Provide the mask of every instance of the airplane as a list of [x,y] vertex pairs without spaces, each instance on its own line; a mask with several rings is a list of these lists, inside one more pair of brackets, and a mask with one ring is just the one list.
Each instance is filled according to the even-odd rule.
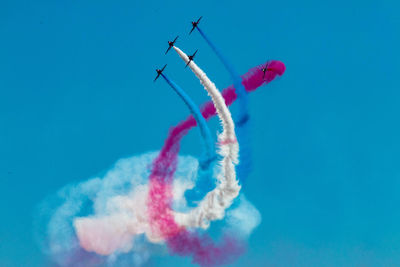
[[194,29],[196,28],[200,21],[202,17],[202,16],[196,21],[198,22],[190,22],[192,23],[192,27],[193,27],[190,32],[189,34],[191,34]]
[[269,71],[273,69],[269,68],[269,62],[267,63],[266,64],[262,69],[260,69],[263,73],[263,80],[265,78],[266,72],[267,71]]
[[178,38],[180,36],[178,36],[171,42],[172,41],[168,41],[168,44],[169,46],[165,53],[166,55],[170,49],[174,46],[174,44]]
[[155,82],[159,77],[160,76],[167,65],[167,64],[160,70],[161,69],[156,69],[157,75],[153,82]]
[[188,56],[189,60],[185,67],[186,68],[194,58],[194,57],[196,54],[198,50],[196,50],[193,55],[190,55]]

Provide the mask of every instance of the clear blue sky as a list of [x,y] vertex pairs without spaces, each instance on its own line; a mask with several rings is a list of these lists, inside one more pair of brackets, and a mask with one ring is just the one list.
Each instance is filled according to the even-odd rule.
[[[398,1],[254,1],[147,1],[42,1],[1,0],[0,5],[0,180],[0,266],[45,266],[46,260],[32,237],[33,209],[43,198],[69,183],[87,179],[107,169],[120,158],[160,148],[170,126],[188,115],[188,110],[163,80],[153,84],[154,68],[169,63],[166,73],[183,87],[199,105],[208,98],[197,81],[173,52],[164,57],[167,40],[181,34],[178,46],[189,52],[199,49],[197,61],[221,89],[230,85],[229,75],[197,32],[188,37],[191,20],[203,14],[202,27],[231,60],[241,73],[269,59],[282,60],[288,68],[284,76],[250,95],[254,168],[244,189],[248,198],[262,213],[262,222],[250,238],[248,252],[234,266],[400,266],[400,127],[398,122],[400,113],[399,72],[400,22]],[[182,147],[183,153],[196,155],[200,153],[199,133],[197,129],[184,138]],[[154,258],[150,266],[188,266],[188,259],[167,256]],[[214,133],[217,128],[217,120],[210,124]]]

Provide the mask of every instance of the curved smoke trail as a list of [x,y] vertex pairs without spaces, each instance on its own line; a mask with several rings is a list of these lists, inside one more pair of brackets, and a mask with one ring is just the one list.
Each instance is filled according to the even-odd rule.
[[212,99],[223,128],[222,133],[218,136],[219,144],[219,153],[223,158],[220,163],[221,171],[217,177],[219,183],[215,189],[207,194],[197,207],[193,209],[188,213],[176,213],[175,217],[179,224],[189,227],[198,227],[207,228],[210,221],[223,218],[225,211],[232,203],[233,199],[237,197],[240,191],[240,187],[236,178],[235,166],[238,162],[238,156],[239,146],[237,142],[234,128],[234,124],[229,110],[226,105],[222,96],[215,85],[195,63],[194,61],[190,61],[187,55],[181,50],[174,46],[174,49],[183,60],[190,67],[193,72],[199,79],[201,83]]
[[[132,246],[130,241],[135,240],[132,249],[139,252],[142,248],[137,246],[135,236],[139,233],[145,232],[148,239],[152,242],[159,242],[166,238],[158,235],[149,226],[150,215],[147,208],[152,201],[157,205],[159,197],[161,199],[160,216],[165,217],[163,208],[167,207],[170,211],[171,201],[168,195],[174,194],[171,182],[172,175],[177,175],[175,171],[180,141],[188,132],[192,128],[196,126],[196,121],[192,115],[182,121],[170,130],[168,136],[161,151],[149,159],[138,161],[133,169],[131,161],[123,166],[117,165],[116,170],[111,170],[108,177],[114,181],[115,186],[109,187],[113,184],[107,177],[101,185],[99,193],[97,186],[97,178],[92,182],[84,183],[84,187],[76,193],[80,197],[93,200],[96,204],[93,212],[94,216],[83,217],[76,210],[81,210],[83,206],[80,202],[71,204],[71,192],[67,191],[62,193],[63,198],[61,202],[63,205],[48,214],[49,219],[43,239],[48,240],[51,254],[56,255],[64,251],[81,247],[85,251],[92,251],[102,255],[114,255],[120,251],[127,251]],[[181,255],[194,255],[194,261],[206,263],[216,259],[220,262],[227,262],[229,258],[224,258],[222,252],[230,251],[234,254],[241,249],[237,243],[232,243],[228,236],[218,247],[211,244],[209,238],[184,231],[178,226],[170,229],[172,241],[168,242],[173,251]],[[285,67],[281,61],[271,61],[264,80],[260,69],[262,65],[254,67],[242,76],[243,84],[248,92],[253,91],[284,73]],[[152,196],[148,195],[149,187],[145,180],[137,184],[134,177],[148,177],[153,176],[153,188],[160,189],[157,185],[164,185],[172,190],[158,195],[155,189]],[[230,86],[221,92],[227,106],[231,105],[237,98],[234,86]],[[202,115],[206,120],[217,114],[212,102],[208,101],[201,107]],[[126,195],[125,191],[119,191],[123,184],[134,188],[132,195],[140,194],[144,196],[137,201],[147,204],[138,204],[133,200],[137,198],[129,196],[115,198],[111,196]],[[122,227],[115,225],[114,213],[121,214],[122,218],[121,222],[125,223]],[[204,253],[202,244],[208,243],[215,254]],[[192,242],[193,251],[185,251],[184,246],[188,241]],[[77,250],[76,257],[81,258],[83,254]],[[151,170],[147,169],[148,164],[153,166]],[[135,221],[140,225],[132,227]],[[111,202],[111,210],[102,207],[109,207]],[[179,235],[172,235],[178,231]],[[110,221],[107,219],[111,213]],[[190,167],[196,169],[195,165]],[[48,235],[52,237],[49,241]]]
[[[214,266],[231,262],[244,252],[243,244],[226,233],[223,239],[219,244],[215,245],[212,239],[205,235],[200,235],[194,232],[187,231],[183,226],[190,226],[195,227],[208,225],[210,220],[220,219],[224,216],[226,208],[231,205],[233,199],[238,195],[240,188],[237,183],[234,164],[237,163],[238,146],[234,130],[234,125],[229,111],[221,96],[215,86],[207,77],[203,77],[201,80],[206,87],[215,104],[216,109],[221,119],[224,131],[219,136],[219,140],[221,144],[219,154],[224,157],[221,162],[222,172],[218,176],[220,183],[216,189],[206,195],[205,199],[200,204],[198,208],[194,209],[188,214],[180,214],[181,222],[176,223],[174,215],[179,217],[179,213],[173,214],[171,207],[173,196],[171,182],[177,162],[176,157],[177,151],[172,150],[172,154],[167,156],[164,161],[158,161],[153,167],[157,168],[162,167],[166,169],[153,172],[150,177],[150,183],[148,208],[149,220],[151,229],[158,235],[163,237],[167,240],[168,246],[172,252],[181,255],[189,255],[193,257],[193,261],[198,263],[203,266]],[[176,86],[167,77],[163,76],[171,86]],[[200,75],[205,76],[203,72],[199,70]]]
[[[176,162],[176,158],[180,148],[180,141],[187,132],[196,125],[195,119],[191,116],[171,129],[162,149],[159,154],[153,162],[152,169],[150,176],[150,187],[148,203],[149,216],[150,220],[156,222],[155,230],[169,224],[172,214],[168,214],[168,216],[164,216],[165,213],[169,213],[171,190],[170,185],[173,174],[175,170]],[[262,85],[271,82],[276,76],[284,74],[285,66],[281,61],[270,61],[270,69],[267,73],[265,79],[260,69],[261,65],[250,69],[242,78],[246,91],[253,91]],[[236,100],[237,96],[234,86],[230,86],[221,92],[227,106],[231,105]],[[202,114],[205,119],[209,119],[217,113],[212,101],[207,101],[202,108]],[[178,232],[180,227],[170,228],[170,233]],[[165,188],[169,189],[166,192]]]
[[[205,265],[212,265],[229,262],[239,255],[243,250],[243,245],[239,242],[233,242],[231,237],[225,236],[222,241],[217,247],[210,242],[208,238],[189,232],[180,226],[175,222],[171,206],[171,199],[172,193],[171,182],[176,166],[180,140],[188,131],[188,130],[196,125],[195,120],[190,117],[170,130],[169,135],[162,149],[157,158],[153,161],[153,165],[149,183],[148,207],[148,216],[150,227],[155,235],[159,235],[165,238],[172,252],[181,255],[188,255],[193,256],[193,261]],[[284,73],[285,67],[283,63],[279,61],[273,61],[265,79],[264,79],[259,67],[255,67],[243,76],[243,82],[247,91],[252,91],[260,86],[273,80],[276,76]],[[226,105],[230,105],[237,97],[234,86],[231,86],[222,92]],[[203,106],[202,111],[203,117],[207,119],[215,115],[216,110],[212,102],[210,101]]]
[[166,81],[181,98],[187,106],[195,119],[197,124],[199,125],[200,132],[205,145],[205,160],[201,160],[200,165],[203,170],[207,170],[213,161],[216,157],[214,150],[214,142],[209,129],[207,125],[206,121],[201,113],[200,109],[196,106],[192,100],[182,88],[180,87],[165,74],[161,73],[161,75]]
[[198,26],[196,28],[221,61],[229,73],[233,82],[233,84],[239,97],[238,101],[240,105],[239,112],[238,116],[235,118],[235,122],[237,129],[238,140],[241,146],[241,152],[240,163],[237,168],[238,176],[242,184],[246,180],[251,170],[252,161],[251,156],[249,125],[248,123],[250,118],[248,110],[248,98],[246,90],[242,83],[242,80],[240,76],[233,66],[229,61],[223,54],[211,41]]

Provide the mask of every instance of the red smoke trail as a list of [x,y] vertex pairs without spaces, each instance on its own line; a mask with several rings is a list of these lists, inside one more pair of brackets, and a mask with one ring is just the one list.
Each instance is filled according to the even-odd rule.
[[[172,182],[177,163],[177,156],[180,149],[180,141],[187,133],[190,129],[196,126],[196,122],[192,115],[187,118],[176,126],[170,129],[169,134],[159,155],[153,162],[152,172],[150,176],[150,183],[148,201],[148,212],[150,225],[153,232],[154,233],[166,239],[169,247],[172,252],[180,255],[192,255],[194,261],[205,266],[213,266],[221,264],[225,264],[237,257],[243,249],[235,240],[228,236],[217,246],[213,244],[212,240],[208,237],[189,232],[176,223],[171,209],[172,201]],[[263,80],[262,65],[250,69],[246,74],[242,76],[242,82],[247,92],[253,91],[262,85],[270,82],[278,75],[282,75],[285,70],[285,65],[279,61],[269,61],[268,70]],[[230,86],[221,92],[227,106],[231,105],[235,101],[237,97],[234,86]],[[212,102],[210,101],[205,103],[201,110],[203,117],[208,119],[216,115],[216,110]]]
[[170,251],[181,256],[193,256],[193,263],[196,263],[202,266],[216,266],[228,264],[236,260],[245,250],[244,244],[231,236],[225,235],[220,243],[216,245],[210,237],[206,235],[201,235],[187,231],[182,231],[167,240]]

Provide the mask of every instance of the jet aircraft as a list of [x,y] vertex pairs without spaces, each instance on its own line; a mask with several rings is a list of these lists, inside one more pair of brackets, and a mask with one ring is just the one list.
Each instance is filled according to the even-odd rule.
[[194,29],[196,28],[200,21],[202,17],[202,15],[197,21],[193,22],[191,22],[192,24],[192,28],[189,34],[191,34]]
[[154,82],[157,80],[164,70],[166,68],[167,64],[160,70],[161,69],[156,69],[157,75],[155,79],[154,78]]
[[166,55],[170,49],[174,46],[174,44],[178,38],[180,36],[178,36],[172,41],[168,41],[168,44],[169,46],[165,53]]
[[190,55],[188,56],[189,60],[185,67],[186,68],[194,58],[198,50],[196,50],[193,55]]

